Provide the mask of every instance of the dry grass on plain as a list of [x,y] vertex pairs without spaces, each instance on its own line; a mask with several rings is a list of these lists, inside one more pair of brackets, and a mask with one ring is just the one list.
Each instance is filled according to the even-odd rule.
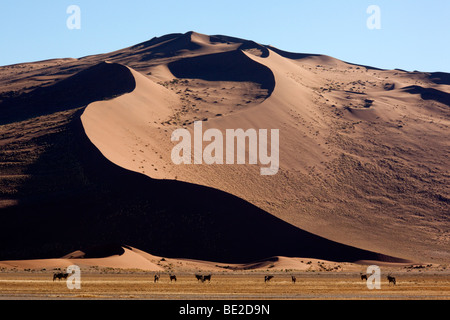
[[397,286],[389,285],[384,274],[381,283],[381,290],[369,290],[357,273],[296,273],[296,284],[292,283],[290,274],[282,273],[278,274],[268,283],[264,283],[264,274],[248,273],[213,274],[211,282],[205,282],[197,281],[193,274],[185,274],[177,275],[177,282],[170,282],[168,275],[162,274],[159,283],[154,283],[152,273],[119,273],[115,274],[85,273],[81,276],[81,290],[68,290],[65,281],[53,281],[51,272],[0,272],[0,300],[12,299],[16,300],[33,299],[81,299],[85,300],[98,299],[124,299],[145,300],[149,299],[174,300],[272,300],[296,300],[313,299],[318,300],[367,299],[396,300],[420,299],[445,300],[450,299],[450,278],[448,272],[416,273],[396,273]]

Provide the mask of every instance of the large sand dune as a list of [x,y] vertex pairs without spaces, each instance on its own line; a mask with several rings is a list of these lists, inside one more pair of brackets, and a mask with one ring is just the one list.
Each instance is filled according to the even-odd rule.
[[24,270],[32,271],[65,270],[70,266],[77,265],[82,271],[119,272],[140,272],[144,271],[159,274],[163,273],[194,274],[213,272],[218,273],[254,271],[266,272],[269,270],[273,272],[301,271],[344,272],[359,272],[366,265],[375,263],[380,266],[400,269],[411,266],[409,262],[367,261],[355,261],[357,263],[339,262],[306,258],[275,256],[255,261],[233,264],[220,262],[189,259],[159,257],[129,246],[113,246],[109,245],[75,251],[60,258],[23,260],[0,261],[0,269],[17,271]]
[[[322,55],[290,53],[249,41],[223,36],[208,36],[190,32],[170,35],[112,53],[72,60],[51,60],[45,70],[35,65],[26,65],[30,84],[38,77],[56,75],[41,90],[55,98],[58,107],[37,111],[14,114],[15,106],[34,99],[36,90],[17,97],[5,96],[3,104],[10,112],[3,121],[3,145],[18,147],[11,142],[17,129],[8,124],[19,120],[24,132],[36,132],[36,114],[47,133],[64,133],[57,148],[41,148],[52,158],[66,149],[70,162],[59,159],[60,166],[47,172],[43,164],[26,167],[35,181],[17,184],[16,196],[3,197],[3,219],[10,227],[4,234],[3,256],[26,256],[26,243],[46,243],[49,252],[67,252],[87,243],[120,241],[158,255],[221,261],[252,261],[270,256],[308,257],[338,261],[385,260],[447,261],[449,257],[448,163],[449,87],[447,74],[387,70],[355,65]],[[261,176],[259,165],[174,165],[171,159],[171,133],[182,126],[193,134],[194,121],[202,120],[203,129],[280,129],[280,166],[277,176]],[[67,101],[55,94],[62,87],[78,85],[77,76],[66,72],[71,69],[81,75],[101,67],[100,75],[110,83],[106,94]],[[71,184],[58,181],[40,193],[30,190],[44,172],[53,177],[63,174],[68,166]],[[0,77],[0,83],[11,90],[27,82],[23,76],[12,83]],[[32,148],[39,151],[41,145],[25,136],[18,149]],[[9,230],[21,230],[21,224],[28,235],[25,241]],[[70,218],[62,219],[65,231],[54,229],[60,219],[59,212]],[[87,85],[92,91],[103,81],[95,80]],[[64,189],[55,200],[55,189]],[[14,72],[4,67],[1,73]]]

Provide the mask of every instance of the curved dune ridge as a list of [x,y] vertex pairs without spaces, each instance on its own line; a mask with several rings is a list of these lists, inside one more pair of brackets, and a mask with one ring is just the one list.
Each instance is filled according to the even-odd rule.
[[[92,103],[84,110],[77,111],[65,130],[70,133],[67,157],[76,163],[76,167],[82,170],[82,182],[74,196],[61,193],[55,200],[54,193],[43,195],[37,199],[28,199],[21,201],[21,205],[4,211],[9,220],[1,225],[6,228],[1,231],[2,254],[9,255],[19,247],[42,244],[35,252],[36,256],[52,242],[63,248],[83,246],[89,243],[109,243],[113,242],[132,243],[146,251],[172,257],[186,257],[212,261],[235,262],[247,262],[274,255],[318,257],[338,261],[377,260],[398,261],[402,260],[330,241],[299,229],[281,220],[235,196],[210,187],[170,180],[154,180],[143,174],[131,171],[128,167],[134,165],[137,148],[144,144],[155,148],[155,154],[169,147],[165,139],[169,133],[156,128],[158,121],[170,115],[176,97],[163,86],[157,84],[132,69],[126,69],[133,76],[135,87],[133,91],[112,99]],[[159,163],[153,158],[151,164],[163,167],[168,164],[158,157]],[[121,265],[128,268],[132,263],[110,261],[112,266]],[[116,70],[118,65],[108,63],[103,65],[105,71],[109,65]],[[56,183],[66,188],[58,173]],[[62,167],[63,174],[67,175],[66,167]],[[115,91],[110,91],[109,96],[115,96]],[[100,260],[89,260],[103,265]],[[142,158],[139,163],[146,163]]]
[[[304,191],[314,197],[314,193],[303,186],[311,180],[310,167],[323,171],[331,160],[338,165],[346,155],[338,156],[342,149],[330,147],[329,142],[337,131],[330,124],[333,120],[321,114],[310,88],[323,86],[324,78],[300,63],[304,57],[293,57],[301,60],[289,59],[269,49],[270,55],[255,55],[249,52],[238,49],[221,53],[202,54],[193,58],[187,57],[167,64],[169,70],[177,79],[201,79],[209,81],[253,81],[257,78],[270,84],[269,97],[258,105],[258,109],[245,108],[223,117],[213,117],[203,124],[203,131],[213,127],[223,132],[227,129],[280,129],[280,164],[281,174],[270,178],[260,176],[258,166],[221,166],[217,165],[175,166],[170,159],[171,149],[174,145],[170,140],[171,131],[164,128],[152,118],[139,114],[140,130],[131,135],[124,132],[120,133],[115,123],[101,135],[93,135],[90,128],[96,126],[91,120],[91,113],[103,114],[98,103],[90,105],[83,116],[83,123],[91,140],[107,158],[124,168],[143,173],[153,178],[179,180],[215,188],[237,196],[298,227],[302,227],[337,241],[373,250],[412,258],[415,254],[414,250],[391,245],[398,242],[397,236],[379,227],[367,232],[368,225],[356,225],[358,229],[340,221],[337,229],[332,225],[340,219],[331,212],[316,220],[308,212],[305,216]],[[394,114],[390,111],[385,113],[379,108],[364,108],[348,108],[350,115],[362,121],[391,118]],[[313,62],[324,63],[337,68],[348,68],[348,64],[332,58],[318,55],[307,55]],[[111,114],[120,113],[121,105],[131,105],[138,111],[146,108],[125,100],[129,97],[123,96],[108,107],[116,109]],[[135,128],[136,119],[134,111],[129,116],[121,117],[122,128]],[[171,95],[174,103],[167,105],[167,109],[181,107],[182,102],[176,102],[176,94],[159,87],[161,92]],[[269,70],[273,78],[260,74],[246,80],[244,75],[255,75],[254,68]],[[139,78],[137,88],[150,85],[150,81],[133,70],[134,77]],[[238,61],[244,57],[250,61],[242,64],[236,69],[230,60]],[[300,123],[308,124],[315,130],[297,130]],[[363,106],[365,94],[359,97],[349,89],[348,95],[357,96]],[[384,217],[368,218],[381,224]],[[213,46],[203,38],[201,43],[205,46]],[[341,227],[352,232],[342,234]],[[186,127],[193,133],[192,125]],[[157,104],[158,111],[163,104]],[[379,238],[387,236],[389,240]],[[323,203],[325,211],[328,206]],[[102,119],[106,124],[108,119]],[[116,138],[108,139],[111,135]]]
[[[152,171],[148,175],[153,178],[174,180],[172,170],[177,169],[168,158],[172,144],[170,140],[170,132],[163,132],[156,127],[156,123],[168,116],[173,105],[176,101],[175,96],[162,87],[157,85],[130,68],[136,82],[136,89],[130,94],[122,96],[111,101],[95,102],[87,107],[81,118],[86,133],[89,138],[105,157],[121,167],[134,171],[145,173],[145,162],[159,170]],[[406,260],[385,256],[339,244],[291,227],[281,221],[277,221],[282,232],[272,232],[275,239],[270,240],[277,244],[277,238],[281,238],[280,244],[286,249],[278,249],[294,256],[321,257],[354,261],[366,259],[375,259],[406,262]],[[222,182],[214,177],[215,173],[208,168],[200,167],[187,182],[198,183],[203,178],[208,180],[207,186],[221,190]],[[260,222],[258,217],[251,218],[242,213],[240,219],[236,217],[235,224],[253,224],[259,226]],[[257,235],[258,230],[248,230],[255,238],[269,236],[269,233]],[[262,231],[272,227],[276,231],[275,223],[271,226],[262,222],[261,227]],[[239,168],[228,166],[230,174],[239,174]],[[229,232],[236,233],[237,227],[229,224]],[[282,239],[286,233],[292,233],[289,240]],[[204,201],[199,193],[196,201]],[[222,202],[217,202],[217,206],[224,206]],[[226,247],[230,244],[218,244]],[[238,240],[231,241],[238,245]],[[255,254],[258,249],[252,248]],[[246,69],[240,71],[245,74]],[[219,216],[212,219],[221,219]],[[202,174],[202,170],[208,170]]]
[[[289,53],[250,41],[224,36],[208,36],[191,32],[164,36],[117,52],[79,59],[77,63],[102,69],[95,75],[107,80],[109,87],[107,96],[69,104],[62,100],[60,106],[67,109],[86,106],[73,114],[64,129],[71,138],[67,145],[77,173],[83,178],[58,200],[50,194],[20,201],[20,206],[7,209],[11,230],[19,229],[25,220],[27,236],[25,241],[6,229],[1,243],[22,242],[59,243],[60,247],[51,249],[68,251],[94,243],[126,243],[161,257],[175,257],[266,266],[274,261],[266,258],[274,256],[287,265],[293,262],[282,257],[301,257],[334,261],[379,261],[400,262],[448,259],[448,179],[439,172],[448,172],[443,135],[449,125],[447,97],[449,90],[445,75],[413,73],[354,65],[323,55]],[[218,129],[224,133],[229,129],[280,129],[280,160],[278,174],[264,177],[260,173],[261,165],[175,165],[171,158],[172,147],[171,134],[176,129],[185,128],[194,136],[194,121],[201,120],[203,130]],[[36,231],[31,227],[36,216],[33,210],[36,202],[46,221],[53,221]],[[62,230],[55,230],[60,212],[75,219]],[[76,75],[60,80],[69,86],[77,84]],[[98,81],[93,78],[88,89],[95,92]],[[59,92],[57,84],[48,86],[48,92]],[[11,253],[16,250],[4,245],[1,251]]]

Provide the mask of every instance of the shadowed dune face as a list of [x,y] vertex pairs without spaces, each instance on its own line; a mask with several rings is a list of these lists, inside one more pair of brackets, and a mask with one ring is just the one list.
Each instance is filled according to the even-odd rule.
[[275,88],[275,79],[273,74],[270,69],[250,59],[240,51],[232,51],[230,52],[220,53],[209,55],[204,55],[192,58],[187,58],[169,63],[168,66],[173,75],[178,78],[202,79],[209,81],[225,81],[248,82],[252,82],[260,84],[262,89],[268,90],[269,97]]
[[434,72],[429,75],[429,79],[436,84],[439,84],[450,85],[450,73],[440,72]]
[[413,94],[420,94],[421,98],[425,100],[433,100],[444,104],[450,107],[450,94],[436,89],[430,88],[424,88],[420,86],[411,86],[403,88],[404,91]]
[[24,94],[14,98],[4,99],[0,105],[0,124],[15,122],[44,115],[85,106],[92,102],[101,100],[110,99],[122,94],[133,91],[135,87],[134,79],[126,67],[118,64],[100,63],[47,87],[38,88],[27,94]]
[[[299,256],[338,261],[373,260],[404,261],[391,257],[448,259],[448,161],[444,136],[449,130],[446,75],[383,70],[349,64],[323,55],[293,54],[240,39],[222,36],[206,36],[190,32],[165,36],[112,53],[72,60],[33,65],[20,77],[16,68],[0,68],[0,83],[13,87],[27,86],[27,73],[33,85],[44,80],[46,85],[22,95],[2,95],[0,137],[0,259],[53,257],[93,245],[128,244],[160,256],[183,257],[229,262],[247,262],[273,256]],[[271,179],[262,178],[253,167],[202,166],[198,167],[176,167],[170,160],[170,133],[181,126],[189,127],[194,119],[205,120],[203,128],[279,128],[281,133],[280,173]],[[50,85],[51,73],[57,81]]]

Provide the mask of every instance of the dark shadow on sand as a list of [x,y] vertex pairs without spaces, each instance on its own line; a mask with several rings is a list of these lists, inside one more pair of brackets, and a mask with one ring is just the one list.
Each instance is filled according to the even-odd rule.
[[135,81],[129,69],[122,65],[103,62],[86,69],[76,74],[47,87],[40,87],[26,94],[23,94],[17,97],[7,98],[0,103],[0,125],[21,121],[36,117],[85,106],[92,102],[101,100],[110,99],[122,94],[133,91],[135,87]]
[[271,95],[275,87],[275,78],[271,70],[265,66],[249,58],[240,50],[226,52],[206,55],[183,59],[169,63],[168,66],[173,75],[178,78],[200,79],[210,81],[225,81],[252,82],[260,84],[262,89],[268,90],[268,96]]
[[429,79],[436,84],[439,84],[450,85],[450,73],[440,72],[429,73]]
[[420,94],[421,98],[424,100],[433,100],[444,104],[448,106],[450,106],[450,94],[447,93],[436,89],[430,88],[426,88],[419,86],[413,85],[415,86],[410,86],[402,88],[404,89],[402,90],[411,94]]

